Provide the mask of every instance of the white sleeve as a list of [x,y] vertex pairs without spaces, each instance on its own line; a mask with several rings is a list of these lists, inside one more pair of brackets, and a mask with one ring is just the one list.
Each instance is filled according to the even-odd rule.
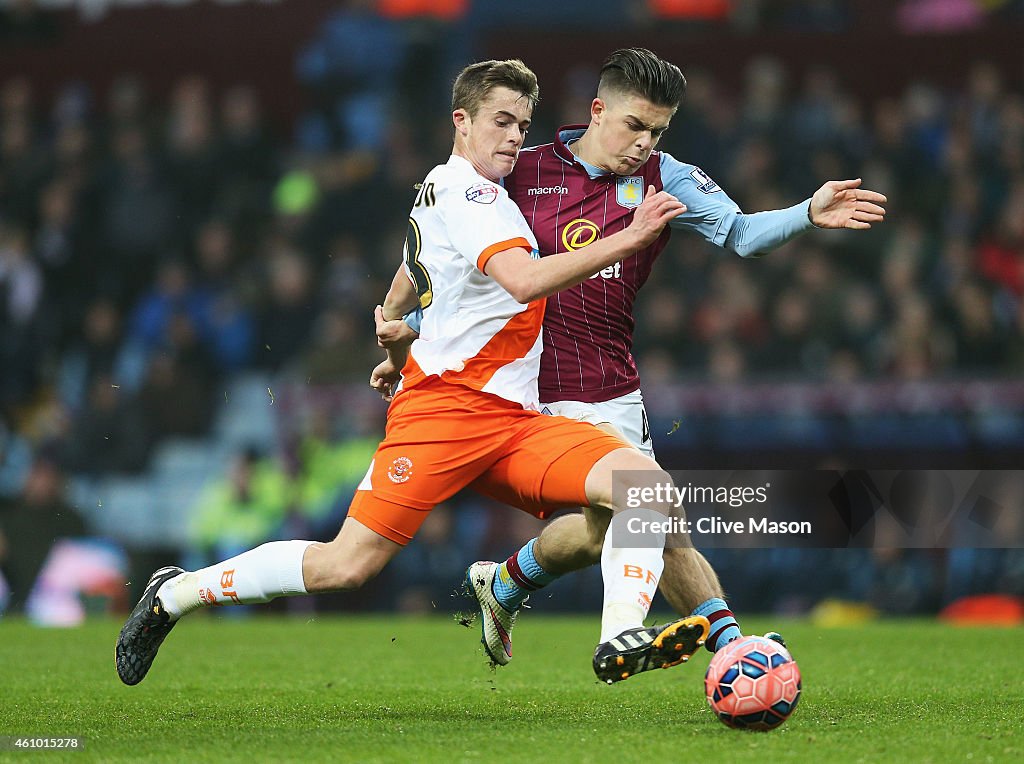
[[533,247],[528,226],[519,209],[509,197],[505,189],[493,183],[482,181],[464,188],[454,185],[448,189],[442,204],[443,215],[451,242],[457,251],[482,272],[488,259],[499,252],[516,247],[521,247],[529,251]]

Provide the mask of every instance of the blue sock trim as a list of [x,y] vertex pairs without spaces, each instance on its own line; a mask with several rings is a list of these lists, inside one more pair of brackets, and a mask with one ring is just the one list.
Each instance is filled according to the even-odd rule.
[[517,554],[517,560],[522,571],[531,581],[537,585],[536,588],[540,588],[556,580],[559,576],[550,573],[544,570],[537,561],[534,555],[534,547],[537,539],[531,539]]
[[545,571],[536,560],[533,551],[536,539],[532,539],[500,566],[495,577],[492,589],[498,602],[509,611],[515,611],[531,593],[556,580],[559,576]]
[[703,603],[699,605],[692,611],[691,615],[708,617],[711,614],[720,610],[729,610],[728,605],[723,599],[715,597],[707,600]]
[[720,598],[711,598],[696,607],[691,615],[700,615],[708,618],[710,625],[709,635],[705,646],[712,654],[726,644],[742,636],[738,623],[725,601]]

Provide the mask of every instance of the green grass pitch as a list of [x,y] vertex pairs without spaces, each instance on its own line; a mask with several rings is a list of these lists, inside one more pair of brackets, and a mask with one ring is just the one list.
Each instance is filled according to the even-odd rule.
[[516,629],[514,663],[493,673],[485,664],[477,645],[478,634],[443,618],[323,617],[308,620],[258,615],[244,620],[202,615],[181,623],[165,643],[150,675],[136,688],[121,686],[113,667],[113,646],[120,622],[95,621],[71,630],[40,630],[16,620],[0,621],[0,735],[80,736],[87,739],[84,752],[0,752],[0,760],[149,761],[514,762],[877,762],[1024,761],[1024,636],[1021,629],[955,629],[924,621],[897,621],[840,629],[820,629],[801,622],[746,620],[747,632],[778,628],[786,635],[803,672],[804,694],[793,718],[773,733],[731,731],[713,717],[704,700],[701,678],[710,656],[703,650],[690,664],[644,674],[612,687],[597,684],[590,667],[598,617],[558,618],[527,612]]

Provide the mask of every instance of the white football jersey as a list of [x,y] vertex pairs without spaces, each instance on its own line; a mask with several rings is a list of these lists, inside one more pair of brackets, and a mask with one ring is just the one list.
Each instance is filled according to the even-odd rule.
[[542,346],[543,298],[523,306],[483,271],[491,255],[519,246],[537,255],[537,241],[522,215],[503,187],[480,176],[466,159],[453,155],[446,164],[435,167],[424,179],[412,210],[405,247],[405,268],[418,293],[423,314],[419,337],[412,345],[402,384],[408,389],[429,376],[494,394],[534,410],[539,409],[537,383]]

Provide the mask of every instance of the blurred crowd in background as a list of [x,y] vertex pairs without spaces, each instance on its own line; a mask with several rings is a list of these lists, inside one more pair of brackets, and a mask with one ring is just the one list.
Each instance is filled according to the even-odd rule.
[[[269,119],[257,88],[243,82],[218,90],[201,75],[182,76],[169,92],[156,92],[138,75],[126,71],[103,89],[69,75],[53,96],[43,97],[29,76],[6,71],[0,86],[0,564],[21,607],[53,538],[82,535],[86,526],[65,489],[68,479],[97,482],[113,475],[147,476],[155,449],[183,439],[211,445],[225,466],[178,515],[190,542],[176,551],[191,561],[220,558],[273,537],[332,536],[383,426],[383,404],[358,418],[282,424],[275,441],[220,447],[215,426],[237,379],[257,379],[263,407],[274,407],[276,387],[361,387],[378,357],[371,318],[401,258],[404,223],[418,180],[451,151],[448,84],[464,61],[452,39],[473,43],[463,17],[489,4],[460,3],[418,25],[402,24],[372,2],[349,2],[331,15],[294,55],[294,86],[304,93],[307,108],[287,124]],[[763,259],[748,261],[676,232],[638,304],[635,356],[647,384],[726,383],[793,379],[835,382],[1018,377],[1024,367],[1024,99],[1018,87],[1024,70],[1005,71],[980,55],[956,83],[917,79],[896,97],[864,98],[824,60],[797,76],[776,58],[750,60],[741,88],[726,88],[711,68],[687,67],[688,94],[659,148],[700,166],[747,212],[784,207],[808,197],[824,180],[856,177],[889,197],[889,220],[868,233],[813,232]],[[963,559],[946,553],[820,553],[818,557],[768,550],[756,565],[720,550],[714,560],[741,607],[765,609],[839,594],[890,609],[927,611],[969,591],[1024,591],[1024,559],[1012,551]],[[531,519],[469,497],[435,511],[415,546],[402,555],[376,601],[416,610],[446,594],[468,561],[505,553],[537,531]],[[689,5],[736,26],[835,31],[855,22],[850,3],[651,3],[636,23]],[[594,59],[546,83],[528,144],[549,141],[557,125],[587,122],[600,62]],[[950,2],[900,3],[901,25],[946,18],[952,30],[1021,17],[1021,3]],[[49,16],[32,3],[4,5],[0,44],[51,45],[55,33]],[[778,570],[774,580],[799,581],[807,565],[835,572],[791,590],[754,571]]]

